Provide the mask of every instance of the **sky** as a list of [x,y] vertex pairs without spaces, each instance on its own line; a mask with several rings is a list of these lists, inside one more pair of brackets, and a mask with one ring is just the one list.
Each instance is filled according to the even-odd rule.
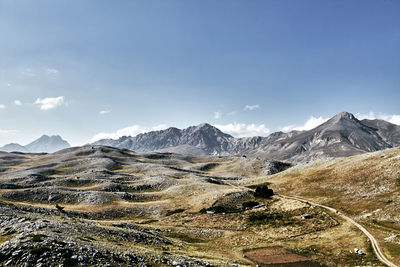
[[348,111],[360,118],[381,118],[400,125],[400,0],[337,0],[333,1],[309,0],[141,0],[109,1],[95,0],[0,0],[0,146],[10,142],[28,143],[44,134],[59,134],[73,145],[82,145],[100,138],[135,134],[146,131],[163,129],[171,126],[182,128],[207,122],[235,136],[267,135],[278,130],[309,129],[342,111]]

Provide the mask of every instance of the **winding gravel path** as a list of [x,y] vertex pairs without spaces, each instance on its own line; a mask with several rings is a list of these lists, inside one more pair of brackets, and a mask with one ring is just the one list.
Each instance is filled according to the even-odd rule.
[[277,195],[284,198],[296,200],[316,206],[318,206],[331,211],[335,213],[339,216],[351,223],[357,227],[368,237],[371,242],[374,251],[377,257],[380,261],[388,266],[393,267],[399,267],[393,263],[386,258],[379,247],[377,242],[373,235],[366,230],[363,226],[359,224],[349,217],[341,213],[337,210],[328,206],[327,206],[313,202],[308,200],[295,197],[287,196],[279,194],[275,194]]

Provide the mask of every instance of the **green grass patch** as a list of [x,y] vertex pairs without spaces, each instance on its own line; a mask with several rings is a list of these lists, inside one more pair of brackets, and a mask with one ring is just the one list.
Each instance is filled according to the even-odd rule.
[[41,234],[36,234],[32,235],[28,235],[31,237],[31,241],[36,242],[42,242],[44,237],[46,237],[45,235]]

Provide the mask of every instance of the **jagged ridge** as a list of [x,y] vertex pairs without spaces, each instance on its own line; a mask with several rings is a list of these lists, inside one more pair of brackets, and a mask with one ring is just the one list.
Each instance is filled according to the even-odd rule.
[[[199,149],[206,154],[220,155],[252,153],[261,154],[267,158],[294,161],[310,160],[319,157],[335,157],[348,156],[367,152],[376,151],[400,145],[400,127],[385,121],[379,120],[370,121],[366,120],[360,121],[350,113],[342,112],[315,128],[308,131],[295,131],[287,133],[277,132],[265,137],[235,138],[208,124],[203,124],[183,129],[171,128],[161,131],[155,131],[138,135],[134,137],[123,136],[117,140],[105,139],[95,142],[96,145],[106,145],[144,152],[160,150],[164,151],[179,152],[182,146],[182,152],[189,151],[194,151],[199,154]],[[197,149],[188,149],[189,146]]]

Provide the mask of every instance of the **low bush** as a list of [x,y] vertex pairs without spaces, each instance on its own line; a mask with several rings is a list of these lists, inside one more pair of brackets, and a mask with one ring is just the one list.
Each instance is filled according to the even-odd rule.
[[250,209],[260,204],[258,203],[260,202],[253,201],[250,201],[242,203],[242,209]]
[[254,194],[255,197],[264,198],[271,198],[274,194],[273,190],[268,188],[268,186],[266,185],[259,185],[261,186],[257,186],[255,191]]

